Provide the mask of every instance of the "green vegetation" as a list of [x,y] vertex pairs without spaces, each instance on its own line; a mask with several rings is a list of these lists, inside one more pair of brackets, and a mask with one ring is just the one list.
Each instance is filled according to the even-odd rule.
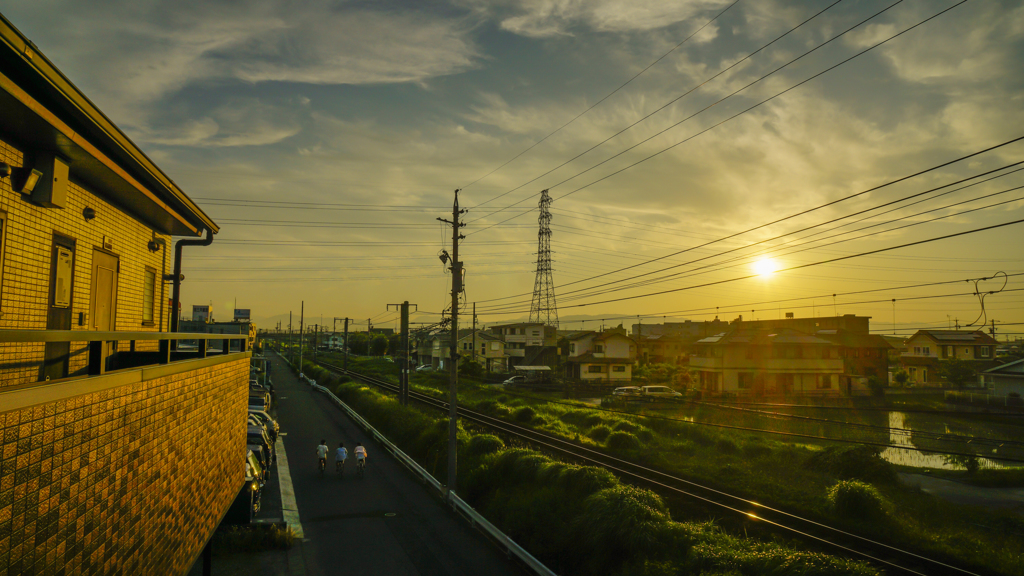
[[885,518],[888,505],[884,498],[874,486],[857,480],[842,480],[829,489],[827,499],[832,510],[837,516],[855,520],[871,520],[880,521]]
[[[871,447],[843,445],[837,448],[813,441],[794,443],[775,436],[695,425],[678,418],[651,417],[598,410],[584,404],[521,396],[460,380],[460,402],[477,410],[542,431],[774,507],[869,536],[965,568],[1007,574],[1024,574],[1024,542],[1013,533],[1024,532],[1024,521],[1007,512],[981,510],[948,503],[900,483],[893,468]],[[336,386],[338,395],[435,474],[444,472],[444,449],[429,450],[444,443],[445,426],[441,426],[432,443],[420,438],[441,415],[404,408],[369,386],[352,383]],[[502,511],[478,500],[472,502],[522,543],[531,541],[530,523],[564,525],[548,513],[566,504],[555,495],[544,501],[543,488],[527,489],[534,476],[526,475],[522,494],[507,486],[503,505],[523,507]],[[747,568],[714,564],[687,564],[695,557],[663,557],[656,554],[645,560],[627,556],[616,569],[623,574],[653,574],[685,572],[686,567],[697,566],[706,573],[748,573]],[[716,511],[672,502],[674,513],[702,523],[713,513],[728,524],[717,527],[693,528],[704,524],[686,524],[696,543],[686,551],[703,547],[701,538],[727,545],[732,539],[721,531],[742,521]],[[836,490],[840,482],[855,480],[870,487],[885,514],[870,518],[842,512],[837,503],[858,488]],[[413,389],[440,396],[447,388],[447,375],[426,373],[414,376]],[[462,455],[476,441],[470,432],[461,432],[460,469],[479,458],[479,466],[490,465],[479,456]],[[539,467],[535,474],[540,479],[543,470],[563,465],[531,451],[535,459],[524,458],[517,467]],[[582,568],[571,557],[558,556],[552,567],[563,573]],[[487,433],[489,445],[473,449],[488,454],[504,454],[500,439]],[[704,407],[684,408],[700,420],[709,414],[720,417],[723,411]],[[537,537],[535,552],[564,538],[565,534]],[[732,410],[726,414],[741,426],[756,417]],[[840,424],[810,423],[819,430],[834,425],[837,434],[858,432]],[[989,482],[1014,481],[1008,474],[995,481],[982,470],[971,478],[985,477]],[[572,514],[582,514],[584,496],[575,499]],[[869,412],[864,415],[885,424],[886,413]],[[379,367],[368,361],[358,370],[369,374]],[[533,504],[516,502],[520,496],[525,500],[539,499]],[[995,525],[1012,528],[993,531]],[[880,397],[877,402],[894,403]],[[746,547],[751,542],[738,539]],[[727,554],[741,555],[737,549]]]
[[287,550],[294,544],[295,535],[290,528],[273,525],[254,525],[250,526],[233,526],[216,531],[212,540],[214,552],[218,554],[245,552],[249,553],[270,550]]
[[971,362],[958,358],[950,358],[948,359],[940,360],[937,371],[939,376],[959,389],[963,389],[967,384],[976,383],[976,372]]

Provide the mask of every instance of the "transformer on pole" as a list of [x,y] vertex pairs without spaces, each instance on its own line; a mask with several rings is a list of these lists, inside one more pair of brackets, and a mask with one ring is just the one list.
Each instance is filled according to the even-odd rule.
[[549,326],[558,327],[558,318],[552,273],[552,264],[550,243],[551,237],[550,223],[552,218],[549,210],[552,200],[547,190],[542,190],[539,204],[540,214],[538,219],[539,225],[535,283],[532,300],[530,315],[530,322],[541,322]]

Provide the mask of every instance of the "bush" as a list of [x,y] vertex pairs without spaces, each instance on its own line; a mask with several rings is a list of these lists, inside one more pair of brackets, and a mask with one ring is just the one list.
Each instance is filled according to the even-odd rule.
[[806,462],[806,466],[812,469],[828,473],[842,480],[860,480],[865,482],[895,484],[898,479],[895,469],[892,465],[881,458],[877,449],[869,446],[857,446],[837,447],[833,446],[824,449],[810,457]]
[[718,440],[716,444],[717,451],[724,454],[733,454],[737,453],[739,449],[737,445],[733,440],[727,438],[723,438]]
[[758,442],[751,442],[743,445],[742,450],[746,456],[754,458],[764,456],[769,454],[773,451],[768,445]]
[[611,428],[616,431],[622,431],[631,433],[636,434],[642,427],[635,423],[630,421],[620,420]]
[[640,448],[641,444],[638,438],[629,432],[617,431],[609,435],[605,443],[606,447],[610,449],[619,451],[636,450]]
[[670,519],[667,509],[659,496],[650,490],[622,484],[599,491],[586,498],[583,504],[583,510],[576,520],[576,532],[582,540],[581,544],[594,554],[590,559],[591,566],[605,568],[632,556],[645,556],[657,548],[661,532]]
[[587,436],[597,442],[604,442],[608,438],[611,433],[611,431],[608,427],[603,425],[599,425],[592,428],[587,432]]
[[295,535],[290,528],[273,525],[262,526],[256,525],[243,527],[239,526],[233,526],[215,532],[212,543],[214,552],[219,553],[256,552],[268,550],[287,550],[294,544]]
[[842,518],[858,520],[876,520],[884,517],[887,504],[882,496],[875,487],[857,480],[845,480],[837,483],[829,489],[827,497],[828,502],[833,512]]
[[534,409],[528,406],[526,406],[516,410],[513,414],[515,419],[520,422],[527,423],[531,422],[536,415]]
[[489,454],[498,452],[504,449],[505,445],[503,441],[495,435],[487,434],[473,436],[464,448],[466,456],[472,458],[477,458]]

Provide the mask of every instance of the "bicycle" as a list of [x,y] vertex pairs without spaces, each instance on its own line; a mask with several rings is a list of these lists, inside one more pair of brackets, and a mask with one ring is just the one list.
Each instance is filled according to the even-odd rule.
[[365,463],[365,458],[361,458],[357,460],[357,474],[361,479],[364,475]]
[[336,461],[336,471],[340,476],[342,479],[344,476],[344,462],[345,461],[340,460]]
[[318,463],[320,475],[323,476],[325,469],[325,465],[326,459],[324,458],[320,458]]

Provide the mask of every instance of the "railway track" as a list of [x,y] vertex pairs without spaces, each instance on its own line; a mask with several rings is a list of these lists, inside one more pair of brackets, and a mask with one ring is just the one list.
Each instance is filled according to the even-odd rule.
[[[966,569],[813,520],[775,508],[592,449],[567,440],[521,426],[476,411],[459,407],[459,418],[526,441],[544,450],[581,463],[604,467],[624,479],[652,487],[661,492],[694,499],[706,505],[742,516],[749,520],[764,523],[788,535],[867,560],[875,565],[900,574],[931,575],[986,576],[997,573],[976,568]],[[394,393],[399,392],[396,384],[321,362],[321,366]],[[425,394],[409,391],[410,400],[431,408],[448,412],[448,403]]]

